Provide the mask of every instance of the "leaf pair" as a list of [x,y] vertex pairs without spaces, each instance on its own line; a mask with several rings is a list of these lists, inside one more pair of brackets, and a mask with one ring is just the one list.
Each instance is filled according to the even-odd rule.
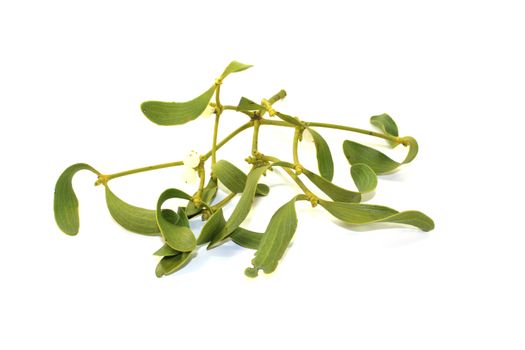
[[[343,146],[344,153],[349,162],[353,165],[362,163],[368,165],[377,174],[383,174],[391,172],[403,164],[411,162],[416,156],[418,152],[418,146],[417,141],[413,138],[408,136],[399,139],[399,143],[392,143],[394,146],[400,143],[409,147],[408,154],[402,162],[394,161],[383,153],[372,148],[349,140],[344,141]],[[391,117],[386,114],[371,117],[371,123],[379,128],[389,135],[398,137],[398,129],[396,124]]]
[[[141,109],[145,116],[153,122],[160,125],[179,125],[184,124],[195,119],[201,115],[207,107],[217,88],[217,84],[214,84],[200,95],[192,100],[184,102],[173,102],[147,101],[141,104]],[[230,74],[242,71],[251,67],[251,65],[244,64],[233,60],[226,68],[219,79],[221,81]]]

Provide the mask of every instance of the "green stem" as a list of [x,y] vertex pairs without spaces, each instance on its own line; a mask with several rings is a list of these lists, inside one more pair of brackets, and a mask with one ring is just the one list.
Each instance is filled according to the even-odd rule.
[[183,165],[183,161],[177,161],[175,162],[165,163],[151,166],[143,167],[116,173],[108,175],[101,175],[101,177],[104,177],[106,181],[120,177],[133,174],[154,170],[171,167]]
[[[238,134],[243,131],[253,126],[253,122],[251,121],[244,124],[238,128],[236,129],[216,145],[216,151],[220,149],[221,147]],[[212,154],[212,150],[208,152],[203,156],[204,160],[207,160]]]
[[258,139],[260,123],[260,120],[256,119],[255,121],[254,119],[254,129],[252,141],[252,155],[254,155],[257,153],[258,149]]
[[216,162],[217,140],[218,136],[218,130],[220,115],[222,113],[218,112],[217,113],[215,118],[214,129],[214,130],[212,142],[212,148],[211,152],[212,160],[212,167]]
[[237,194],[232,192],[220,201],[211,207],[212,211],[214,212],[222,207],[231,201]]
[[287,95],[286,91],[282,89],[281,90],[269,99],[268,98],[268,102],[272,105],[278,101],[284,99]]
[[296,126],[295,130],[293,142],[293,160],[295,165],[299,165],[298,148],[299,138],[301,131],[301,129],[297,127]]

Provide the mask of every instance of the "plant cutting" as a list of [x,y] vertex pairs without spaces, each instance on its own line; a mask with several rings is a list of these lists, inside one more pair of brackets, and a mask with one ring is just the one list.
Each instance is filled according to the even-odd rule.
[[[245,269],[245,275],[255,278],[261,269],[266,274],[274,271],[295,233],[298,220],[295,205],[296,201],[307,201],[314,207],[319,207],[341,221],[354,225],[370,224],[384,222],[411,226],[427,232],[435,228],[432,219],[418,210],[399,211],[380,205],[362,203],[364,194],[375,191],[379,175],[390,173],[413,160],[418,152],[418,144],[412,136],[400,136],[395,121],[387,114],[372,116],[370,122],[378,131],[360,129],[349,126],[304,120],[278,110],[273,106],[287,95],[284,90],[257,103],[243,96],[236,105],[223,104],[221,100],[221,86],[229,75],[249,69],[251,66],[233,60],[205,91],[191,101],[183,102],[146,101],[141,106],[142,113],[151,121],[162,126],[181,125],[192,121],[202,115],[215,115],[211,150],[204,154],[190,153],[184,159],[106,175],[85,162],[71,165],[58,177],[54,194],[54,214],[57,225],[65,233],[73,236],[79,232],[78,200],[72,185],[72,178],[80,170],[91,171],[96,177],[95,185],[103,186],[109,212],[115,221],[129,231],[150,236],[161,236],[162,246],[153,254],[160,257],[155,271],[158,278],[174,273],[189,263],[200,246],[205,245],[211,250],[230,240],[241,246],[255,251],[251,266]],[[109,182],[124,176],[176,166],[183,166],[186,183],[192,183],[199,179],[195,193],[189,194],[176,188],[170,188],[160,194],[155,208],[148,209],[125,202],[110,189]],[[351,140],[344,140],[342,147],[350,166],[350,174],[356,189],[345,189],[333,183],[334,165],[330,147],[319,131],[325,128],[367,135],[385,140],[389,147],[404,146],[407,150],[404,160],[398,162],[378,150]],[[264,232],[254,232],[241,226],[250,213],[256,197],[264,198],[271,189],[260,181],[261,177],[278,168],[282,170],[282,174],[289,177],[297,184],[299,192],[273,214]],[[291,158],[283,159],[260,150],[258,144],[259,132],[271,127],[283,127],[289,129],[294,135],[290,148]],[[225,158],[218,150],[235,137],[247,129],[252,129],[251,151],[246,160],[252,169],[246,174]],[[246,115],[247,121],[221,140],[218,139],[219,124],[226,112],[235,112]],[[301,163],[299,157],[299,144],[308,140],[315,144],[317,169],[307,169]],[[198,217],[206,221],[198,235],[191,231],[189,221]],[[175,210],[163,207],[166,201],[174,198],[185,200],[185,205]],[[239,196],[231,215],[226,218],[222,209]],[[216,200],[219,182],[229,191],[221,200]],[[207,175],[206,164],[211,161],[211,172]],[[303,182],[304,177],[310,181],[308,186]]]

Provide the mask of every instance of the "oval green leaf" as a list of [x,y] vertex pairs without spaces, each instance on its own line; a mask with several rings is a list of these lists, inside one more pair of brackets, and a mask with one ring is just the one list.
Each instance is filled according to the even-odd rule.
[[129,231],[146,235],[159,235],[160,233],[156,218],[156,211],[142,208],[131,205],[125,202],[118,197],[106,186],[105,189],[107,206],[111,215],[116,222]]
[[237,204],[223,229],[214,237],[208,246],[209,250],[221,244],[244,220],[248,215],[251,209],[256,191],[258,182],[263,173],[270,167],[268,166],[263,166],[259,167],[255,167],[249,172],[244,190],[238,203]]
[[256,103],[247,98],[243,97],[242,96],[237,106],[237,110],[240,111],[250,111],[261,110],[265,108],[259,104]]
[[79,230],[79,224],[78,201],[72,185],[73,176],[80,170],[89,170],[97,175],[101,175],[98,171],[89,165],[84,163],[79,163],[70,166],[61,174],[56,183],[54,194],[54,214],[55,220],[61,231],[69,235],[76,235]]
[[[220,182],[233,193],[242,193],[246,185],[247,178],[246,174],[239,169],[231,163],[225,160],[221,160],[213,166],[213,172],[217,177]],[[262,196],[266,196],[269,192],[269,187],[264,184],[257,184],[256,195]]]
[[334,202],[320,200],[319,203],[322,206],[335,217],[345,222],[352,224],[365,224],[381,222],[399,223],[414,226],[424,231],[431,231],[434,227],[434,221],[426,215],[418,211],[409,211],[399,212],[393,209],[384,206],[365,204]]
[[195,119],[201,115],[207,107],[216,89],[216,85],[213,85],[201,95],[190,101],[184,102],[173,102],[147,101],[141,104],[141,110],[148,119],[157,124],[167,126],[184,124]]
[[377,186],[377,176],[375,172],[366,164],[362,163],[358,163],[351,166],[350,172],[354,182],[360,193],[365,193],[374,191]]
[[316,154],[318,165],[319,172],[321,176],[329,181],[332,181],[334,173],[334,165],[330,149],[327,143],[321,135],[311,128],[306,129],[311,133],[316,149]]
[[252,263],[253,267],[250,267],[245,270],[245,274],[249,277],[256,277],[260,268],[266,273],[270,273],[274,271],[287,248],[296,230],[297,224],[297,217],[295,207],[296,198],[294,198],[279,208],[272,217],[259,244]]
[[191,199],[191,196],[177,189],[172,188],[165,191],[159,197],[157,204],[156,215],[157,223],[160,229],[162,237],[164,238],[166,244],[175,250],[186,252],[192,251],[196,246],[196,240],[194,235],[186,224],[187,222],[185,211],[181,210],[179,212],[179,221],[175,224],[165,218],[161,211],[163,203],[169,199],[176,198],[187,199],[187,200]]
[[405,137],[401,140],[404,145],[409,147],[409,151],[404,161],[400,163],[393,160],[383,153],[372,148],[353,141],[347,140],[343,142],[343,151],[350,164],[355,164],[362,163],[366,164],[376,172],[376,174],[382,174],[391,172],[403,164],[408,163],[414,159],[418,152],[418,145],[415,139],[411,137]]

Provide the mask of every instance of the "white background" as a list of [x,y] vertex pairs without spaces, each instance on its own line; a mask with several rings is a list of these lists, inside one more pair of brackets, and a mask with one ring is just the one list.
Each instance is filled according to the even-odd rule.
[[[524,12],[517,1],[441,1],[339,2],[229,1],[187,2],[163,1],[2,1],[0,8],[1,191],[0,294],[0,349],[184,348],[253,349],[297,348],[306,346],[340,349],[521,349],[525,348],[524,253],[522,162],[525,83]],[[289,97],[275,108],[305,119],[347,124],[368,129],[369,116],[387,112],[396,119],[402,135],[416,136],[420,145],[419,158],[396,173],[382,178],[372,203],[388,205],[399,210],[418,209],[434,218],[437,229],[427,234],[407,227],[351,229],[303,202],[298,205],[299,225],[294,241],[275,273],[252,280],[243,276],[253,254],[230,243],[210,252],[203,249],[182,272],[158,280],[153,273],[157,260],[152,254],[161,244],[160,239],[129,234],[113,222],[105,207],[103,189],[93,186],[93,174],[80,172],[73,182],[80,201],[81,230],[75,238],[60,233],[53,220],[52,203],[54,184],[61,171],[75,162],[86,162],[107,173],[179,159],[191,149],[206,153],[210,145],[212,119],[177,127],[161,127],[148,122],[139,109],[140,102],[151,99],[185,101],[203,92],[233,59],[255,65],[252,69],[228,77],[223,86],[223,101],[234,105],[243,94],[257,101],[285,87]],[[112,189],[129,203],[152,208],[159,193],[168,187],[194,188],[180,185],[180,169],[171,169],[114,180]],[[245,226],[262,231],[273,212],[297,190],[280,174],[272,174],[263,180],[274,186],[267,200],[259,200]],[[321,130],[330,143],[337,166],[336,184],[352,186],[340,143],[348,137],[381,146],[380,140]],[[289,160],[292,132],[268,127],[261,130],[261,151]],[[251,134],[248,130],[219,153],[245,170]],[[224,114],[221,136],[246,120],[242,115]],[[300,150],[305,164],[314,164],[313,147],[305,144]],[[403,149],[392,156],[402,158]]]

